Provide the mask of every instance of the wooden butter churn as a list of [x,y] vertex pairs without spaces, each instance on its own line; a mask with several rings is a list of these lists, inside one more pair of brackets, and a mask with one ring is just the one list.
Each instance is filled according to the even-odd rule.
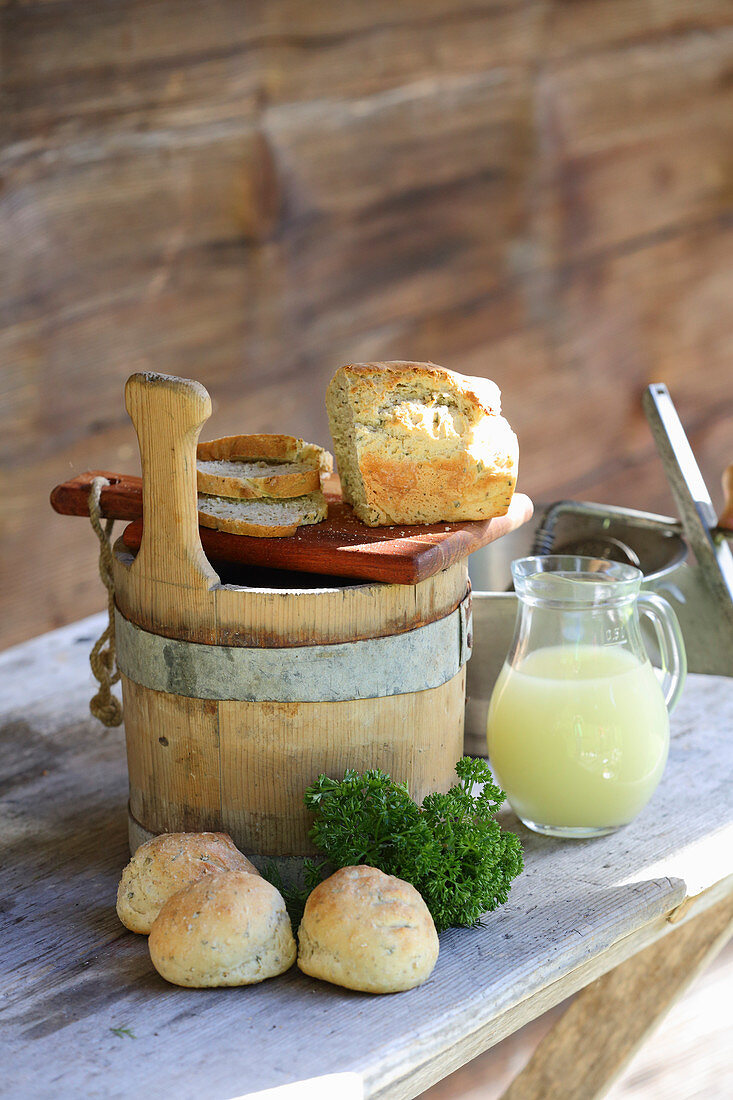
[[223,584],[202,550],[197,519],[196,446],[201,427],[212,411],[209,395],[199,383],[160,375],[137,374],[127,382],[126,403],[139,438],[143,475],[144,534],[136,557],[118,539],[114,555],[118,662],[121,672],[130,785],[130,836],[132,849],[153,833],[187,830],[226,830],[243,851],[255,857],[301,857],[314,851],[308,837],[310,817],[303,804],[303,791],[322,772],[341,777],[345,768],[380,767],[407,784],[417,801],[431,790],[446,789],[455,780],[454,767],[463,750],[465,663],[470,652],[468,584],[466,557],[416,584],[350,583],[317,589],[262,588]]

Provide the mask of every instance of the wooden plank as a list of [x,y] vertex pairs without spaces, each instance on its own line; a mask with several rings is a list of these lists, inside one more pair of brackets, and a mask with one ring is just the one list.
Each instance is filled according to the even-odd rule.
[[[2,316],[8,343],[4,384],[2,457],[17,465],[22,453],[46,454],[110,423],[121,423],[125,414],[119,398],[126,378],[134,367],[196,377],[202,358],[207,362],[209,381],[238,360],[251,313],[241,303],[252,300],[251,288],[256,276],[256,259],[246,243],[250,234],[267,231],[271,217],[259,176],[268,169],[260,140],[252,132],[226,141],[195,142],[172,153],[153,145],[141,151],[127,149],[59,167],[55,176],[24,184],[18,171],[4,200],[10,215],[7,248],[17,257]],[[32,243],[32,228],[47,208],[43,234]],[[39,264],[46,273],[42,288],[38,283]],[[55,400],[42,399],[51,390]]]
[[[407,221],[397,208],[388,209],[353,230],[338,224],[293,230],[280,246],[256,257],[241,240],[221,249],[213,242],[196,255],[195,265],[180,264],[186,249],[153,253],[143,269],[121,263],[110,282],[126,281],[116,292],[98,293],[104,274],[97,269],[64,282],[75,299],[62,307],[46,297],[44,315],[15,326],[16,345],[7,376],[2,453],[8,464],[19,465],[23,454],[48,455],[106,424],[123,423],[120,394],[131,365],[202,379],[220,401],[233,394],[248,418],[239,422],[243,431],[257,401],[276,430],[283,430],[283,414],[269,395],[289,388],[295,434],[326,441],[322,396],[335,366],[358,355],[365,333],[404,323],[434,303],[444,309],[465,301],[467,285],[477,294],[495,288],[501,256],[498,225],[488,236],[476,238],[468,229],[497,192],[496,183],[456,185],[454,196],[461,214],[447,214],[437,194],[425,199]],[[58,397],[50,407],[42,401],[41,379],[32,369],[34,356],[46,354],[53,340],[54,355],[42,380]],[[371,258],[357,269],[348,260],[355,251]],[[267,365],[278,362],[279,379],[266,381]]]
[[4,32],[9,44],[6,84],[10,93],[15,131],[46,140],[71,120],[81,120],[103,132],[145,118],[147,129],[177,128],[220,121],[222,114],[247,113],[273,103],[368,95],[407,83],[457,71],[480,73],[495,65],[527,63],[543,5],[512,0],[486,0],[448,8],[444,0],[403,0],[398,16],[386,0],[371,3],[367,12],[357,0],[274,0],[248,10],[245,19],[237,0],[224,0],[206,17],[195,2],[153,3],[148,0],[130,14],[113,8],[41,3],[25,4],[4,14]]
[[729,896],[704,913],[687,922],[682,928],[623,963],[582,991],[537,1049],[528,1064],[502,1096],[502,1100],[539,1100],[560,1093],[569,1100],[596,1100],[604,1096],[650,1033],[694,979],[712,960],[728,941],[733,931],[733,896]]
[[[552,483],[554,498],[604,499],[652,510],[675,512],[664,478],[657,479],[650,493],[651,467],[661,470],[639,400],[645,385],[652,381],[666,382],[712,491],[720,501],[720,477],[727,464],[725,434],[729,434],[733,409],[729,364],[733,340],[733,321],[723,304],[733,229],[713,224],[644,247],[605,257],[570,270],[557,286],[557,314],[553,323],[558,369],[537,379],[529,415],[520,408],[515,427],[521,441],[528,433],[534,446],[523,451],[523,485],[531,484],[536,499],[546,498]],[[542,405],[559,410],[545,417],[545,436],[540,439],[538,413]],[[562,419],[572,409],[573,432],[563,435]],[[638,466],[650,468],[648,483],[637,483]],[[557,439],[563,437],[562,472],[556,464]],[[615,488],[624,494],[613,498],[607,494]]]
[[[514,885],[509,903],[474,930],[453,930],[442,935],[439,964],[429,984],[397,998],[366,998],[311,981],[296,972],[243,991],[186,991],[166,987],[151,971],[143,938],[119,932],[113,906],[118,874],[126,859],[124,756],[119,732],[103,734],[86,716],[88,692],[87,650],[102,620],[97,618],[0,655],[2,773],[8,785],[2,811],[3,867],[12,907],[0,951],[10,982],[1,1012],[5,1040],[11,1053],[4,1085],[9,1094],[62,1095],[80,1090],[110,1094],[148,1083],[188,1100],[202,1089],[229,1096],[329,1072],[359,1073],[368,1096],[409,1096],[515,1027],[673,928],[666,915],[683,900],[692,844],[701,884],[713,885],[722,873],[718,857],[732,824],[726,767],[733,700],[733,679],[692,676],[672,721],[673,735],[668,771],[651,805],[637,822],[614,836],[576,845],[522,833],[527,868]],[[116,1036],[110,1028],[129,1027],[137,1039]],[[52,1083],[42,1076],[49,1064],[55,1067]]]
[[[393,525],[386,528],[368,528],[356,518],[350,506],[342,501],[339,492],[327,493],[328,517],[321,523],[303,526],[295,535],[279,538],[260,538],[234,535],[204,527],[197,529],[204,552],[212,563],[232,563],[332,576],[353,577],[392,583],[415,584],[463,560],[470,553],[520,526],[532,517],[532,503],[520,493],[514,496],[506,515],[489,520],[419,525]],[[130,476],[101,472],[111,483],[102,490],[100,501],[103,516],[115,519],[133,518],[142,514],[143,482]],[[52,490],[51,501],[55,510],[67,515],[87,515],[91,484],[100,471],[90,471]],[[144,527],[142,521],[129,524],[121,537],[125,548],[134,553],[139,551],[144,537]]]
[[[3,428],[7,426],[1,454],[6,469],[21,467],[24,455],[37,454],[38,460],[74,447],[90,436],[94,447],[104,438],[104,429],[122,428],[126,420],[120,395],[132,367],[204,379],[212,387],[225,362],[227,374],[234,363],[239,363],[247,318],[236,304],[249,294],[248,276],[238,256],[215,259],[213,245],[210,256],[197,267],[196,277],[173,255],[167,259],[161,255],[146,271],[131,275],[130,286],[113,299],[92,292],[87,299],[82,285],[78,298],[59,316],[47,300],[47,309],[8,333],[9,352],[8,369],[3,378],[4,391]],[[88,465],[111,466],[103,454]],[[207,371],[199,370],[203,358],[207,363]],[[49,402],[43,395],[53,393],[55,399]],[[265,394],[275,386],[262,387]]]
[[[733,33],[733,22],[729,13],[725,26],[706,34],[660,35],[658,39],[631,45],[626,49],[579,55],[550,64],[548,89],[554,89],[560,114],[557,121],[566,124],[561,131],[566,140],[561,147],[574,158],[626,147],[637,147],[641,138],[653,139],[672,132],[677,124],[702,124],[708,111],[711,132],[728,129],[727,108],[730,91],[725,80]],[[680,62],[684,58],[684,78],[680,80]],[[609,100],[608,89],[615,88],[615,96]]]
[[[520,72],[501,69],[479,76],[440,80],[408,86],[399,93],[352,101],[296,105],[270,113],[267,122],[268,136],[280,168],[301,201],[293,212],[305,213],[311,202],[320,214],[343,214],[429,192],[469,180],[482,171],[485,185],[503,185],[504,204],[495,210],[495,216],[505,217],[505,210],[519,207],[522,199],[509,190],[509,178],[523,177],[531,147],[531,106],[528,87]],[[435,146],[423,140],[427,129],[443,151],[439,159],[434,156]]]
[[612,49],[622,52],[631,46],[647,44],[674,38],[684,39],[692,33],[710,34],[731,26],[731,13],[727,0],[696,0],[692,5],[686,0],[666,0],[662,6],[651,0],[552,0],[547,18],[544,44],[548,57],[555,61],[561,58],[589,55]]
[[733,47],[733,24],[716,34],[663,38],[656,42],[550,64],[537,88],[537,104],[548,139],[542,171],[548,185],[541,199],[552,262],[561,265],[628,242],[653,240],[654,234],[704,222],[727,213],[731,205],[731,170],[727,153],[733,133],[733,91],[726,79]]
[[[648,1100],[652,1096],[673,1100],[689,1100],[690,1095],[713,1096],[730,1077],[730,1019],[726,1012],[727,990],[733,980],[733,945],[732,941],[674,1007],[659,1029],[647,1041],[607,1096],[609,1100]],[[498,1100],[547,1033],[567,1007],[566,1002],[548,1011],[422,1094],[424,1100]]]
[[[2,433],[7,454],[32,447],[40,433],[37,416],[51,420],[39,444],[48,449],[52,427],[58,443],[81,435],[103,415],[118,418],[118,390],[131,363],[174,374],[200,377],[200,363],[207,360],[206,384],[244,363],[249,384],[262,378],[274,362],[282,375],[333,352],[335,342],[415,313],[416,294],[444,306],[496,285],[501,256],[500,238],[521,216],[521,182],[527,163],[531,117],[527,90],[519,80],[503,76],[448,82],[444,88],[421,84],[404,97],[329,107],[328,118],[282,112],[269,118],[265,137],[246,126],[219,136],[202,133],[181,137],[171,150],[150,142],[96,152],[61,153],[55,176],[32,177],[38,166],[13,171],[11,249],[18,256],[10,305],[18,358],[6,405],[10,434]],[[43,381],[58,391],[58,402],[41,414],[38,377],[28,371],[28,358],[39,341],[43,349],[54,343]],[[48,276],[41,296],[35,279],[39,254],[26,246],[29,222],[49,208],[42,252]],[[438,172],[431,152],[414,128],[417,121],[450,146]],[[489,205],[497,206],[488,231],[478,235],[471,230]],[[403,167],[397,177],[378,168],[385,156],[398,157]],[[454,201],[448,210],[439,185],[450,189]],[[405,193],[413,214],[405,219]],[[288,203],[278,196],[287,187]]]
[[1,304],[0,497],[2,501],[0,646],[100,606],[89,533],[48,516],[49,487],[79,468],[135,468],[115,454],[131,440],[119,394],[132,368],[199,377],[217,401],[211,434],[261,430],[287,431],[328,443],[322,395],[335,366],[354,359],[418,357],[496,378],[521,445],[521,485],[535,500],[575,496],[670,512],[669,495],[638,406],[638,393],[655,378],[668,382],[712,490],[729,458],[731,414],[729,301],[731,88],[727,75],[733,54],[730,8],[723,0],[529,2],[409,0],[404,4],[278,0],[248,8],[226,0],[204,15],[199,3],[145,2],[132,13],[74,2],[5,5],[0,16],[6,47],[7,145],[1,152],[5,225]]
[[303,23],[303,6],[296,4],[292,13],[301,33],[283,37],[269,49],[266,85],[271,102],[280,105],[317,99],[328,88],[328,98],[373,96],[423,80],[434,81],[446,76],[482,74],[493,68],[527,68],[537,51],[544,12],[542,3],[514,0],[452,5],[411,3],[400,5],[399,18],[392,13],[374,11],[361,25],[339,35],[333,29],[340,19],[337,0],[330,0],[326,5],[311,5],[312,19],[308,27]]
[[151,832],[171,832],[221,828],[221,801],[218,710],[216,702],[187,698],[143,688],[125,678],[123,683],[125,724],[127,732],[127,758],[130,787],[130,813]]
[[313,816],[303,805],[304,788],[322,773],[340,778],[357,758],[361,769],[379,767],[400,781],[407,781],[412,795],[419,801],[432,790],[445,790],[456,781],[452,763],[462,755],[465,668],[447,683],[429,690],[369,700],[320,703],[219,703],[222,803],[226,807],[223,824],[242,849],[262,855],[319,854],[308,838]]
[[[669,921],[659,918],[618,942],[601,954],[586,961],[561,979],[549,985],[497,1016],[490,1024],[479,1028],[467,1035],[454,1035],[419,1066],[407,1071],[402,1077],[396,1074],[391,1080],[378,1078],[369,1082],[367,1095],[373,1100],[410,1100],[421,1095],[423,1090],[440,1081],[486,1051],[492,1051],[500,1043],[512,1036],[529,1021],[537,1021],[562,1003],[621,966],[635,961],[637,956],[656,944],[666,947]],[[712,890],[710,900],[702,898],[704,912],[722,895]],[[727,884],[728,900],[733,881]]]

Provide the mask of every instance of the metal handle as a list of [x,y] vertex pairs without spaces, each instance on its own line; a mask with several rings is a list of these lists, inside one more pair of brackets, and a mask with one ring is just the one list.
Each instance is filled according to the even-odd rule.
[[669,484],[678,506],[686,537],[696,556],[702,575],[729,624],[733,625],[733,555],[725,539],[716,538],[717,520],[708,491],[667,388],[664,384],[651,384],[643,394],[643,405]]
[[680,698],[687,674],[687,665],[685,647],[679,622],[670,604],[660,596],[644,591],[637,598],[637,606],[640,614],[644,614],[650,619],[657,638],[663,675],[662,689],[668,711],[672,711]]

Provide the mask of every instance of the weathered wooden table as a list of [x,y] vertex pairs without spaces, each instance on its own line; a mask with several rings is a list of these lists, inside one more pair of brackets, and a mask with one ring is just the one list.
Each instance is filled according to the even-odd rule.
[[691,676],[675,716],[669,766],[653,802],[633,825],[613,836],[586,842],[560,842],[531,835],[506,815],[525,843],[526,866],[506,905],[473,930],[451,930],[441,936],[440,960],[429,982],[410,993],[379,997],[348,992],[307,978],[295,970],[256,987],[188,992],[165,984],[150,965],[145,938],[123,930],[114,911],[116,886],[127,852],[125,756],[122,731],[106,731],[87,715],[92,688],[86,656],[104,621],[97,616],[0,654],[0,779],[2,798],[0,898],[2,987],[0,1006],[1,1092],[4,1097],[166,1097],[228,1100],[275,1088],[282,1097],[411,1097],[578,989],[582,990],[508,1092],[513,1099],[560,1097],[587,1100],[602,1093],[662,1013],[730,934],[733,885],[733,678]]

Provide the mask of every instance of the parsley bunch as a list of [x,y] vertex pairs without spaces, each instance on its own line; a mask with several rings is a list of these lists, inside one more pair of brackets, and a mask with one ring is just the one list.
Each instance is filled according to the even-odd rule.
[[482,914],[507,901],[511,881],[523,868],[520,840],[513,833],[502,830],[493,818],[506,796],[494,784],[487,761],[465,757],[455,766],[460,782],[446,793],[429,794],[419,807],[410,796],[406,784],[399,784],[377,768],[360,775],[349,768],[340,782],[323,775],[305,792],[305,803],[317,815],[310,836],[335,868],[366,863],[411,883],[422,894],[439,932],[450,926],[470,926],[476,924]]

